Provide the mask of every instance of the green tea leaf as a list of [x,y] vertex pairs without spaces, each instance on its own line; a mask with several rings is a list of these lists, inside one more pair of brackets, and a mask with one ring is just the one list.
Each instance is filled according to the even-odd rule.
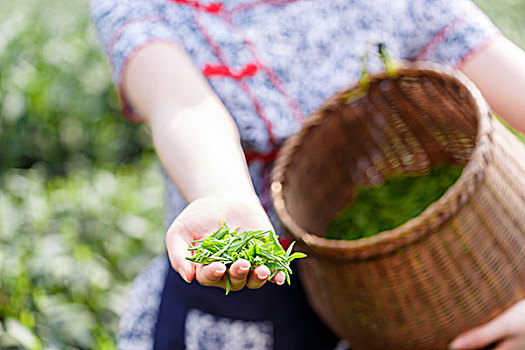
[[306,257],[306,254],[300,252],[296,252],[294,253],[289,257],[289,261],[291,261],[295,259],[302,258]]
[[226,288],[225,295],[228,295],[231,288],[231,284],[230,279],[228,273],[226,273],[225,276],[226,284]]

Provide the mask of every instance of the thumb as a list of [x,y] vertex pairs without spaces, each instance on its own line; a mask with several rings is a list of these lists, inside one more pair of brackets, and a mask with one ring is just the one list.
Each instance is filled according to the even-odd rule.
[[166,237],[166,245],[168,253],[169,259],[174,270],[179,273],[182,278],[187,282],[190,283],[195,276],[195,264],[185,258],[191,256],[191,252],[188,251],[189,243],[188,239],[183,238],[186,236],[174,231],[168,230]]
[[497,342],[508,335],[508,326],[507,328],[505,318],[500,316],[489,322],[464,333],[455,338],[448,348],[454,350],[467,349],[479,349]]

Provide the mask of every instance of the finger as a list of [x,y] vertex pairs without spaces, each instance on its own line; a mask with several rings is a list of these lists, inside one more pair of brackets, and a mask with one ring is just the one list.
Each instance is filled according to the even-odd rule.
[[283,271],[279,271],[271,280],[271,282],[275,283],[279,285],[283,285],[286,279],[286,276],[284,272]]
[[488,349],[495,350],[522,350],[523,348],[524,347],[519,347],[513,346],[512,342],[506,341],[501,341],[496,345],[492,347],[491,347]]
[[260,265],[255,268],[250,275],[246,284],[248,288],[252,289],[256,289],[260,288],[265,284],[268,279],[270,275],[270,271],[268,267],[264,265]]
[[202,285],[207,286],[215,286],[224,287],[224,283],[223,278],[226,271],[226,266],[223,264],[218,262],[214,262],[208,265],[198,265],[196,271],[196,278],[198,282]]
[[509,338],[504,340],[497,344],[497,346],[493,349],[496,350],[521,350],[525,349],[525,339],[517,337],[511,337]]
[[233,263],[230,267],[228,272],[230,277],[231,289],[232,291],[236,291],[242,289],[246,285],[247,277],[250,271],[250,266],[251,268],[250,262],[244,259],[239,259]]
[[178,233],[173,230],[168,230],[166,237],[166,245],[170,262],[174,270],[177,271],[184,280],[189,283],[195,276],[195,264],[185,258],[191,256],[191,252],[188,251],[189,243],[188,238],[184,235]]
[[461,334],[453,340],[450,346],[450,349],[458,350],[467,349],[477,349],[485,347],[493,343],[495,343],[504,338],[508,335],[508,327],[506,327],[506,319],[501,316],[483,325]]

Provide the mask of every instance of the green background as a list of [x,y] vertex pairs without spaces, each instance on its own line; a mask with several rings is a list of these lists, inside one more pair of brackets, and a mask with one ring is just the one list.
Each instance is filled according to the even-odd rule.
[[[88,2],[79,0],[0,0],[0,349],[113,349],[119,314],[123,308],[125,292],[132,280],[152,257],[163,252],[163,197],[159,166],[155,159],[146,127],[128,124],[119,116],[115,90],[109,79],[109,69],[88,18]],[[511,40],[525,48],[525,0],[477,0],[478,4]]]

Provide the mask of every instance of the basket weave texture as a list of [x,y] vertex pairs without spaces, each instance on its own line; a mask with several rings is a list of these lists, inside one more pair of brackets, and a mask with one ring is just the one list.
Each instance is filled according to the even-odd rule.
[[[346,104],[343,97],[359,87],[354,86],[330,98],[283,147],[275,164],[272,187],[274,205],[282,221],[309,257],[297,263],[311,304],[324,321],[354,349],[446,349],[453,336],[491,319],[525,296],[525,147],[491,115],[481,94],[467,78],[453,69],[429,63],[403,63],[397,78],[389,78],[384,74],[372,75],[369,93]],[[329,240],[322,238],[328,222],[353,199],[355,186],[366,184],[379,185],[391,174],[422,172],[442,164],[458,164],[466,166],[458,181],[439,199],[418,216],[398,228],[356,241]]]

